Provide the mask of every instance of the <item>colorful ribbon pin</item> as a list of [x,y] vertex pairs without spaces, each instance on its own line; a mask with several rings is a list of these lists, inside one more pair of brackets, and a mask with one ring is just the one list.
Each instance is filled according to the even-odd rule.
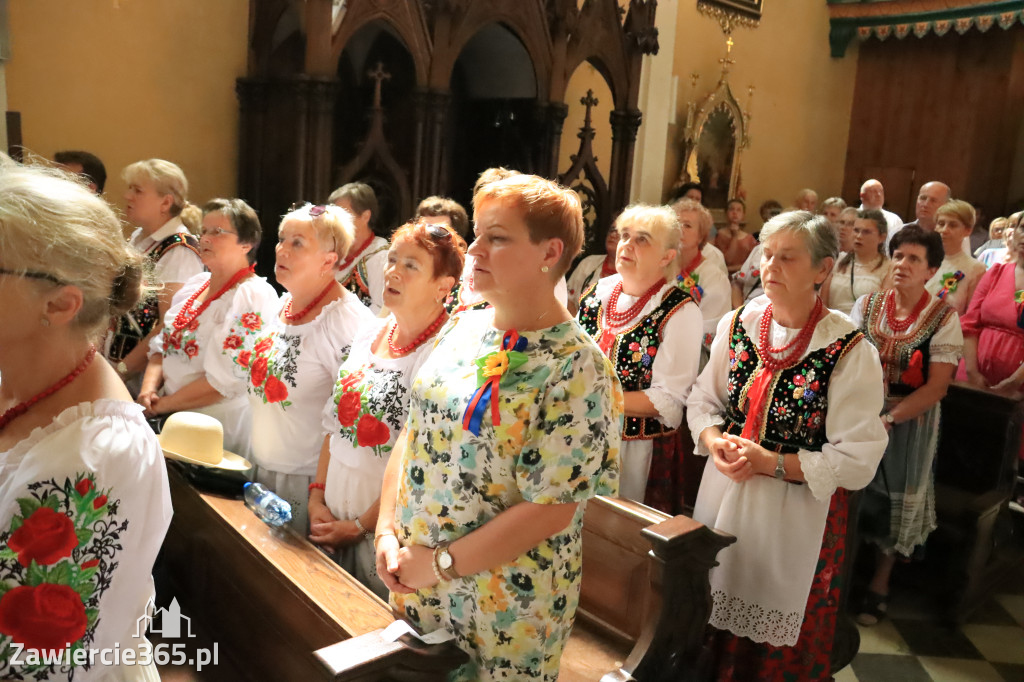
[[479,437],[483,417],[489,402],[491,409],[492,425],[496,427],[500,424],[498,393],[500,383],[505,375],[526,363],[528,356],[524,353],[527,343],[526,338],[519,336],[515,330],[509,330],[503,336],[501,348],[475,360],[478,367],[477,374],[478,387],[468,404],[463,419],[463,428]]

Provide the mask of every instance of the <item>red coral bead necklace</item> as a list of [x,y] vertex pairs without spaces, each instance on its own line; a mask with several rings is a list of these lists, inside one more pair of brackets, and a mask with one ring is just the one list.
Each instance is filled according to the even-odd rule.
[[55,383],[34,396],[6,410],[0,417],[0,432],[12,421],[24,414],[35,404],[62,389],[74,381],[92,362],[96,353],[96,346],[90,346],[89,350],[80,364],[68,374]]
[[290,299],[284,311],[284,317],[289,322],[295,322],[302,319],[318,304],[322,301],[333,288],[336,283],[332,276],[330,283],[313,299],[313,301],[298,313],[293,315],[291,312],[294,298]]
[[448,317],[447,312],[443,309],[436,319],[419,335],[415,339],[411,344],[403,347],[396,347],[394,343],[394,339],[398,326],[397,319],[392,326],[387,338],[388,347],[393,357],[400,357],[409,354],[425,342],[435,334]]
[[[808,347],[823,307],[821,299],[817,297],[814,307],[806,323],[794,339],[781,348],[775,348],[771,346],[769,341],[771,324],[773,315],[773,308],[770,302],[762,315],[760,323],[758,349],[763,366],[771,371],[789,367],[801,357]],[[793,351],[780,359],[775,357],[791,349]]]
[[663,276],[649,289],[629,308],[621,313],[618,309],[618,301],[623,289],[621,280],[615,284],[605,308],[605,319],[608,327],[617,327],[633,319],[664,285],[666,281]]
[[885,303],[885,315],[888,326],[895,332],[902,333],[908,330],[916,321],[921,313],[927,305],[932,295],[926,289],[907,318],[901,319],[896,318],[896,313],[895,290],[890,290]]
[[354,251],[349,254],[339,267],[339,271],[343,271],[351,265],[368,247],[375,237],[375,234],[371,233],[369,237]]
[[190,296],[174,318],[172,335],[180,336],[181,332],[190,325],[215,301],[241,281],[254,272],[254,266],[246,266],[235,273],[227,283],[213,295],[206,298],[196,310],[192,308],[200,295],[209,288],[209,279],[201,285],[199,289]]

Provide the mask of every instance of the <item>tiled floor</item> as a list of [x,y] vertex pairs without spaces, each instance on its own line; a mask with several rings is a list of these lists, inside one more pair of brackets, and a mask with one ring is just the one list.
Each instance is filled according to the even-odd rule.
[[954,627],[939,624],[925,594],[905,585],[894,591],[889,617],[874,627],[859,626],[861,641],[859,652],[851,665],[835,674],[836,682],[1024,682],[1024,570],[993,598],[980,606],[965,625]]

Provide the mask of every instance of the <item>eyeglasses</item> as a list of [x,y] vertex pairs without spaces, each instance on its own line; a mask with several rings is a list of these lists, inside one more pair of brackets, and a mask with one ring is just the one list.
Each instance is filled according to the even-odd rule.
[[441,225],[433,223],[426,223],[425,228],[429,235],[436,241],[452,240],[452,232]]
[[237,233],[217,227],[209,230],[205,228],[201,229],[200,234],[201,237],[206,236],[213,238],[216,238],[226,234],[237,235]]
[[327,212],[327,205],[312,205],[307,202],[296,202],[291,205],[288,212],[293,212],[308,206],[308,212],[311,218],[319,217]]
[[56,285],[62,286],[66,283],[52,275],[47,273],[32,271],[17,271],[4,268],[0,268],[0,275],[9,275],[49,281]]

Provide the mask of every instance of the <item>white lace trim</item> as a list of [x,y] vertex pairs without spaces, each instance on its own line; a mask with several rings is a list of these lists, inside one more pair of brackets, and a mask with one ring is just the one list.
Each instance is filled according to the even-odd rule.
[[798,456],[804,478],[812,493],[819,502],[827,503],[838,486],[838,479],[827,459],[821,451],[799,450]]
[[60,413],[48,424],[42,427],[37,427],[27,436],[5,453],[8,460],[20,457],[48,436],[80,420],[88,418],[118,417],[145,425],[142,405],[121,400],[109,399],[100,399],[92,402],[83,402],[67,408]]
[[661,390],[654,388],[647,388],[642,391],[648,398],[659,414],[658,420],[669,428],[678,428],[682,419],[683,404],[668,394]]
[[712,594],[713,608],[709,623],[717,629],[729,631],[736,635],[746,637],[758,643],[765,643],[776,647],[797,645],[804,616],[802,611],[784,613],[778,610],[767,610],[758,604],[748,602],[738,597],[731,597],[719,589]]
[[700,438],[700,435],[703,430],[711,426],[720,426],[725,423],[720,414],[704,414],[702,415],[696,415],[688,418],[691,435],[696,447],[695,454],[706,457],[710,456],[710,453]]

